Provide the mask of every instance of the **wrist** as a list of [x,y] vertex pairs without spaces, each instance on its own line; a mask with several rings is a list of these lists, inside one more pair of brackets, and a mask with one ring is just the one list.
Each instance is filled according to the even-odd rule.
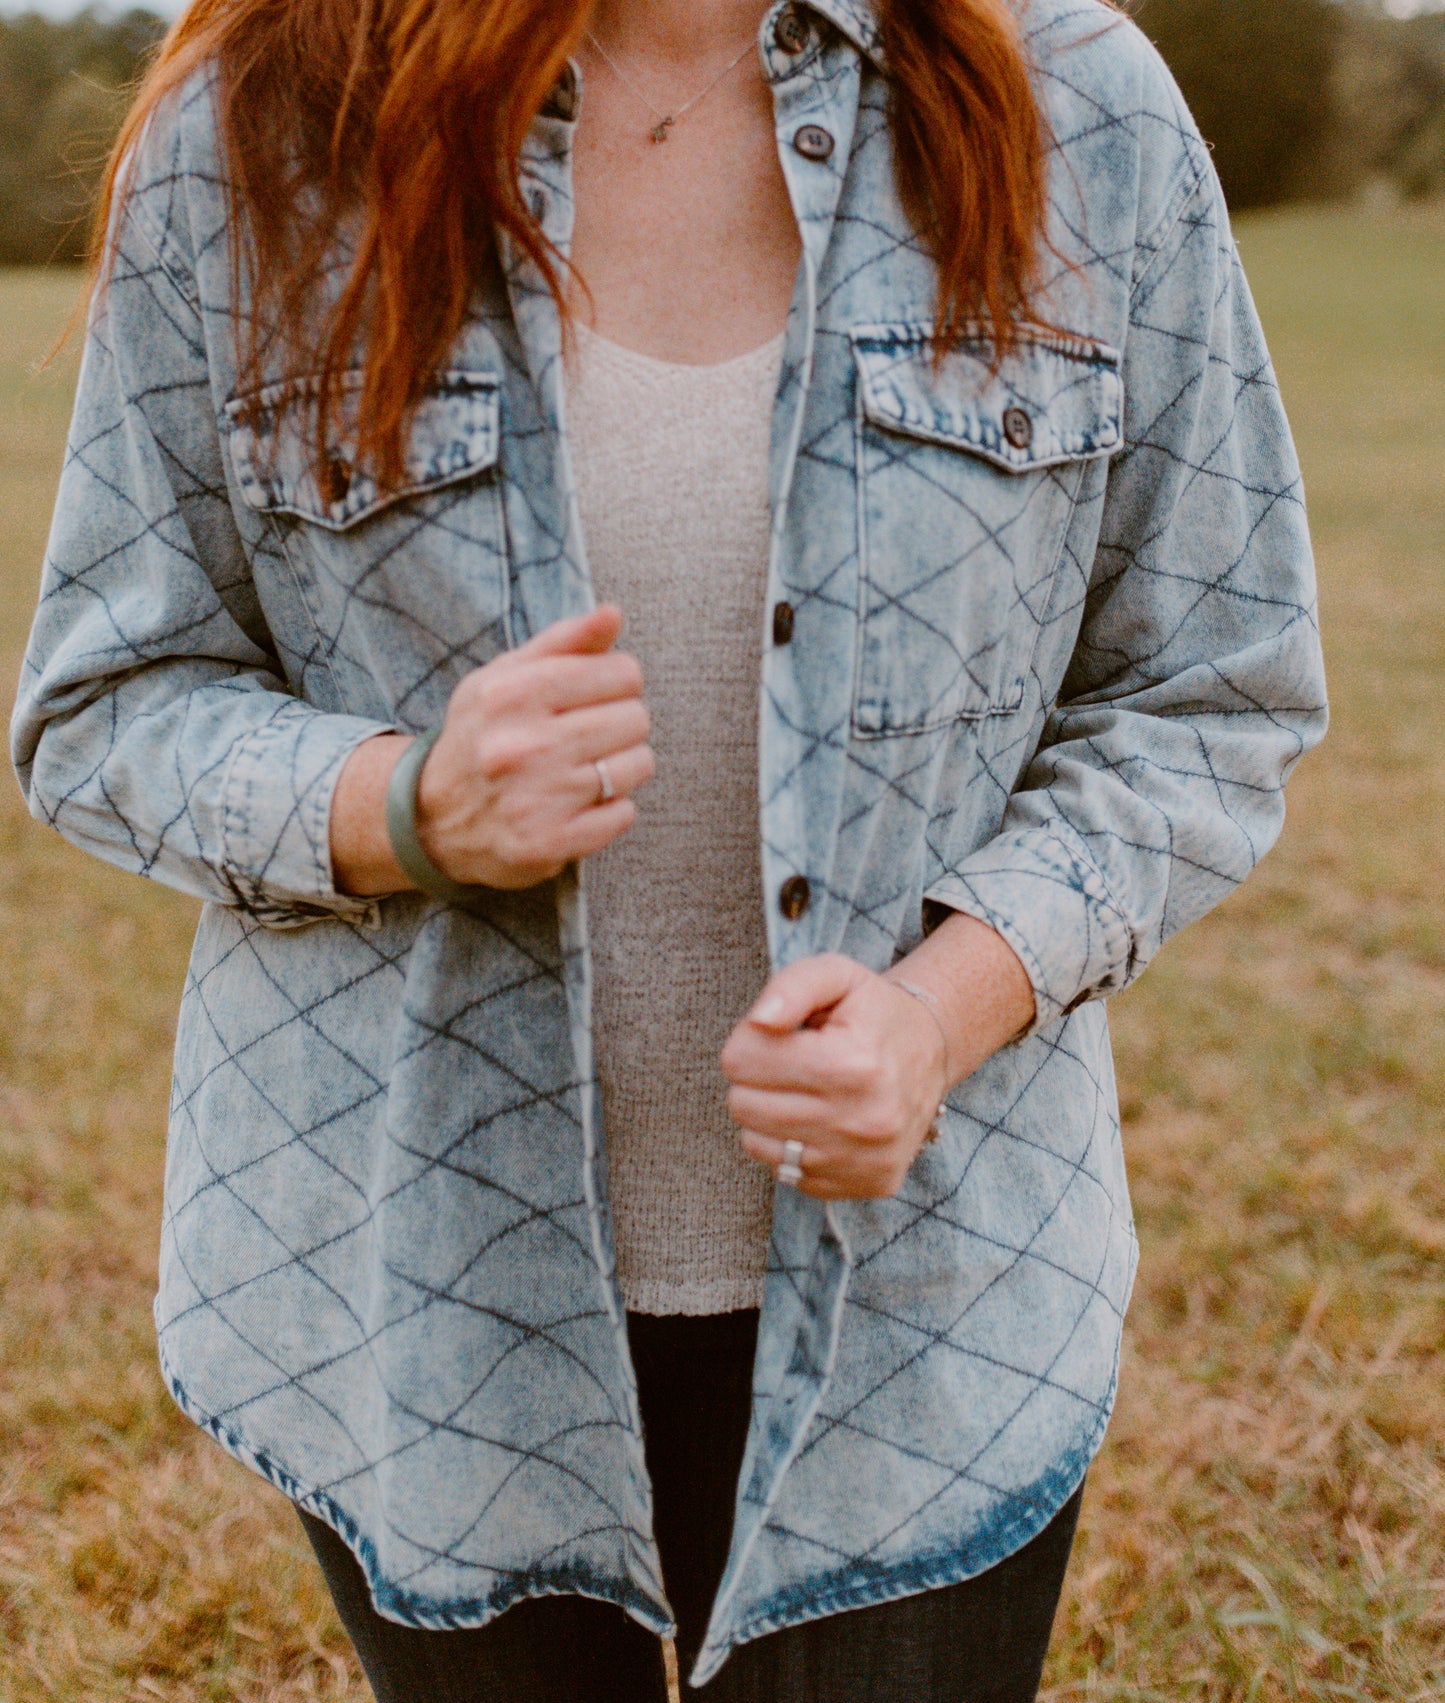
[[409,735],[379,734],[355,747],[343,765],[333,793],[329,822],[329,839],[333,883],[338,891],[357,897],[374,897],[405,890],[411,885],[395,857],[385,825],[385,796],[395,766],[412,741]]
[[418,800],[424,768],[441,731],[436,728],[413,739],[394,764],[385,795],[385,824],[392,854],[412,886],[431,897],[463,910],[472,911],[485,907],[487,888],[458,882],[435,862],[419,836],[417,816]]
[[932,990],[909,978],[895,973],[885,978],[924,1008],[937,1032],[940,1045],[940,1060],[942,1083],[939,1098],[946,1094],[953,1084],[954,1078],[951,1068],[951,1051],[946,1013],[940,999]]
[[888,974],[895,981],[899,975],[934,997],[933,1009],[948,1040],[949,1087],[975,1072],[993,1053],[1026,1033],[1035,1019],[1035,998],[1032,983],[1020,958],[1004,937],[989,925],[964,912],[953,912]]

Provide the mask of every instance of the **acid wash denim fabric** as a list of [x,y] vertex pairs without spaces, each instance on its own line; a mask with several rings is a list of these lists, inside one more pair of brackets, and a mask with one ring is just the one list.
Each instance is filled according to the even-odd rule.
[[[773,965],[831,949],[882,971],[953,908],[1000,929],[1032,976],[1038,1020],[957,1089],[896,1199],[824,1206],[780,1188],[732,1552],[694,1680],[714,1674],[730,1646],[791,1623],[976,1575],[1037,1534],[1075,1488],[1103,1437],[1135,1258],[1103,1001],[1248,873],[1280,831],[1283,780],[1326,722],[1312,571],[1296,458],[1208,156],[1161,63],[1133,26],[1089,0],[1037,0],[1024,15],[1053,143],[1050,284],[1023,343],[996,364],[984,325],[936,365],[929,336],[935,272],[896,200],[877,25],[862,0],[816,0],[802,51],[784,51],[770,11],[758,38],[803,247],[775,413],[769,599],[795,608],[791,643],[760,632],[760,849]],[[538,276],[509,248],[417,415],[405,489],[382,493],[339,440],[319,475],[306,454],[312,387],[304,359],[249,395],[238,379],[225,198],[204,78],[149,133],[89,341],[13,740],[32,811],[95,853],[205,899],[178,1028],[157,1317],[165,1377],[185,1412],[353,1546],[384,1615],[426,1628],[480,1625],[523,1595],[582,1591],[667,1630],[622,1310],[614,1287],[590,1031],[585,867],[471,915],[410,895],[363,903],[332,886],[327,811],[345,757],[375,732],[434,726],[461,675],[591,600],[564,444],[559,320]],[[575,67],[530,133],[524,186],[552,239],[568,245]],[[790,919],[775,896],[801,874],[812,902]]]

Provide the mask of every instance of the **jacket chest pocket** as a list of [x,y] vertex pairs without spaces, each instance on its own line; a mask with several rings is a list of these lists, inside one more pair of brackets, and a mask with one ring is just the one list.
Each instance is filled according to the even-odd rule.
[[233,465],[244,502],[270,519],[280,553],[297,579],[338,691],[346,704],[420,727],[438,718],[458,677],[508,646],[509,578],[498,468],[500,431],[499,380],[491,371],[448,371],[437,376],[416,409],[406,445],[404,480],[383,490],[354,457],[355,419],[361,373],[343,375],[337,430],[318,459],[315,438],[316,380],[305,378],[268,387],[227,404]]
[[1119,353],[1098,343],[1033,329],[994,367],[992,347],[983,335],[970,335],[936,365],[927,325],[856,327],[851,334],[859,385],[858,442],[860,601],[852,715],[853,733],[862,738],[923,732],[958,719],[1011,713],[1020,707],[1070,519],[1089,463],[1110,456],[1122,446],[1122,385]]

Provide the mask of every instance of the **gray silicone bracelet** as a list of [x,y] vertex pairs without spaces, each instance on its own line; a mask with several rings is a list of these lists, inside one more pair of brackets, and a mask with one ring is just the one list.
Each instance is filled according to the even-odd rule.
[[387,832],[394,855],[406,876],[418,889],[432,897],[472,913],[479,913],[487,901],[488,887],[461,884],[451,879],[432,862],[420,843],[416,826],[417,793],[424,763],[441,730],[433,729],[414,738],[395,766],[386,792],[385,811]]

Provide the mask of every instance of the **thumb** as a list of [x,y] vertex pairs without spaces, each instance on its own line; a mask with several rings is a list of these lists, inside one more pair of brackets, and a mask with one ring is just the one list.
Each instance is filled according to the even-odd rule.
[[616,604],[604,603],[588,611],[552,622],[530,638],[512,653],[517,656],[592,654],[605,652],[616,642],[622,627],[622,610]]
[[871,974],[864,966],[841,953],[831,952],[805,958],[783,968],[771,977],[746,1017],[747,1021],[774,1032],[784,1033],[802,1026],[809,1017],[836,1005]]

